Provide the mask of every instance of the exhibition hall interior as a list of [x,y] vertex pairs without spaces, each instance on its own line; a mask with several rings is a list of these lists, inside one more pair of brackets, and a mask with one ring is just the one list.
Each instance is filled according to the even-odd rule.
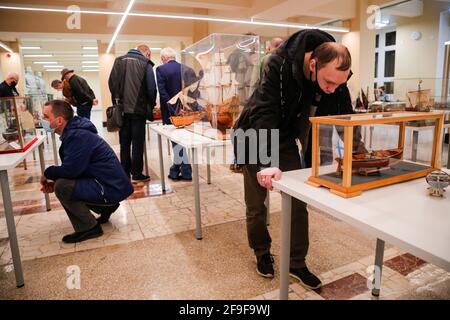
[[5,0],[0,3],[0,180],[0,300],[382,300],[450,300],[450,294],[450,4],[450,0],[102,0]]

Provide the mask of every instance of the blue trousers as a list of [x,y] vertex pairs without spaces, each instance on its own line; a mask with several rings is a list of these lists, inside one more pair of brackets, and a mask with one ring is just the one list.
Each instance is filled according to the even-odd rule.
[[176,179],[180,177],[180,175],[183,179],[192,180],[192,169],[188,159],[187,150],[176,143],[172,142],[174,158],[173,164],[170,169],[169,174],[170,178]]

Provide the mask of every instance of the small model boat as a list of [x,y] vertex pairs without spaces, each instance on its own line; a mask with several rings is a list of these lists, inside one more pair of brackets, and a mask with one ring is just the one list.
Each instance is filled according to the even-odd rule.
[[178,128],[182,128],[191,125],[195,120],[195,115],[184,115],[182,116],[171,116],[170,119],[173,125]]
[[[403,149],[399,149],[383,150],[373,151],[369,153],[361,153],[353,154],[352,159],[352,171],[361,175],[368,175],[376,173],[379,173],[382,168],[390,167],[391,159],[401,159],[403,153]],[[343,159],[339,158],[336,158],[337,163],[338,161],[337,173],[342,175],[343,169]]]

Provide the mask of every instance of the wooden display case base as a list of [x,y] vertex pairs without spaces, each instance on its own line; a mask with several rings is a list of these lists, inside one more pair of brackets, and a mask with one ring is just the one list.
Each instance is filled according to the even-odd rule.
[[381,171],[379,175],[371,176],[362,176],[356,173],[353,173],[352,178],[352,185],[349,187],[342,186],[342,176],[334,172],[316,177],[311,177],[305,182],[308,184],[317,187],[327,187],[332,193],[345,198],[351,198],[361,195],[363,191],[406,181],[424,177],[436,169],[427,166],[414,163],[407,161],[400,161],[391,167]]

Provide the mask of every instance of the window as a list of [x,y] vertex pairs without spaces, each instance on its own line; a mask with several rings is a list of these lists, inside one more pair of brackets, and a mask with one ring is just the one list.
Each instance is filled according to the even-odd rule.
[[393,94],[394,92],[394,82],[385,82],[384,84],[385,90],[385,94]]
[[386,46],[391,46],[396,45],[396,31],[394,31],[392,32],[386,33],[385,47]]
[[395,75],[395,58],[396,54],[395,50],[391,51],[386,51],[385,54],[385,67],[384,76],[387,77],[394,77]]
[[396,49],[396,32],[395,28],[388,28],[377,31],[375,42],[376,47],[375,50],[375,83],[377,88],[385,85],[385,94],[389,96],[388,99],[392,101],[394,98],[394,92]]
[[375,78],[378,78],[378,61],[379,55],[378,51],[375,55]]

